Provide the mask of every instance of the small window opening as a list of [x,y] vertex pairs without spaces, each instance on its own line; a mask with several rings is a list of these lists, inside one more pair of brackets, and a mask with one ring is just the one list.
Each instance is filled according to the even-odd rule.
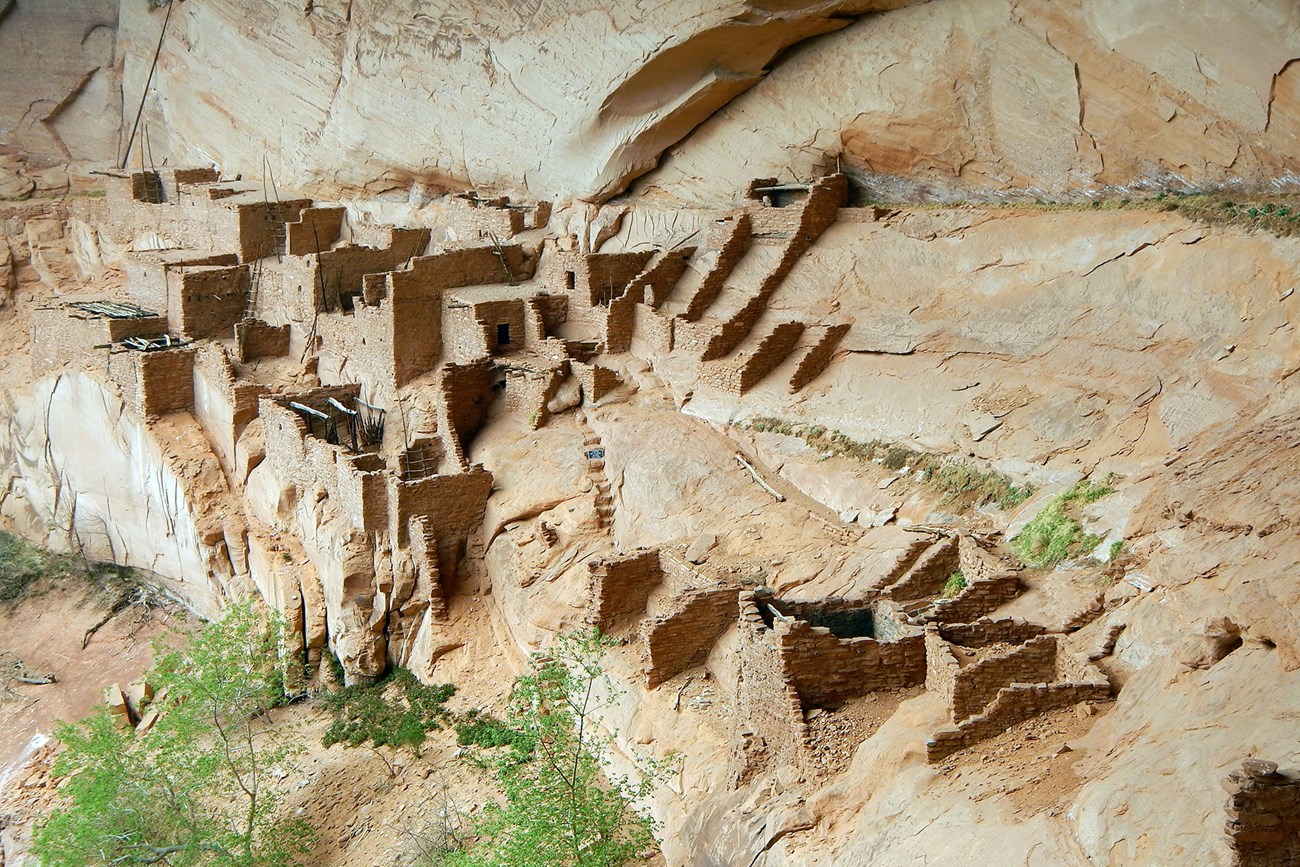
[[576,284],[576,279],[575,272],[571,271],[567,271],[565,274],[565,288],[567,293],[571,293],[574,292]]
[[510,336],[510,327],[509,323],[499,323],[497,326],[497,345],[509,345],[511,341]]

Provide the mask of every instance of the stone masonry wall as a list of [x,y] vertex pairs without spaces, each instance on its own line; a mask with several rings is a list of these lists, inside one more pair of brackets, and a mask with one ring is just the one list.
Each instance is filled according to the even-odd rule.
[[959,537],[959,561],[958,566],[968,581],[984,580],[1004,574],[1008,571],[1007,565],[1000,559],[984,549],[971,536],[963,535]]
[[955,677],[949,708],[953,721],[958,722],[981,712],[998,694],[1002,688],[1013,683],[1049,683],[1056,680],[1057,637],[1052,635],[1044,635],[1015,647],[1003,654],[978,660],[960,669]]
[[329,250],[339,239],[346,210],[342,207],[309,207],[301,212],[298,220],[287,224],[287,254],[295,256],[305,256]]
[[944,537],[925,550],[902,577],[885,590],[886,595],[898,601],[903,601],[933,598],[940,593],[948,577],[959,566],[957,540],[951,537]]
[[390,530],[399,544],[406,544],[409,523],[414,517],[423,519],[425,529],[439,540],[463,540],[474,532],[482,523],[493,480],[492,474],[479,465],[461,473],[429,476],[411,481],[402,481],[395,476],[389,477],[389,496],[393,505]]
[[658,549],[644,549],[630,553],[588,561],[588,603],[586,622],[591,626],[607,632],[628,619],[644,614],[649,596],[664,580]]
[[584,400],[589,403],[596,403],[620,385],[617,371],[598,365],[572,361],[570,365],[572,371],[581,384]]
[[706,232],[706,245],[708,249],[718,249],[719,253],[716,262],[704,276],[694,296],[689,301],[681,318],[693,322],[699,320],[706,310],[716,299],[721,292],[727,279],[751,245],[751,222],[748,214],[741,212],[715,222]]
[[190,339],[228,339],[232,337],[235,323],[244,318],[249,299],[250,277],[248,267],[242,266],[193,266],[183,267],[172,273],[168,280],[168,321],[173,332],[179,333]]
[[936,599],[934,603],[922,616],[927,622],[968,623],[988,614],[1017,597],[1022,589],[1019,577],[1016,573],[1005,572],[986,579],[969,581],[967,585],[956,597],[949,599]]
[[773,628],[787,672],[804,708],[836,706],[846,700],[878,690],[907,687],[923,683],[925,676],[925,644],[922,635],[906,637],[894,642],[881,642],[871,638],[839,639],[824,628],[812,626],[804,621],[778,621]]
[[825,327],[822,335],[810,350],[800,360],[791,376],[788,388],[790,393],[797,392],[810,383],[828,367],[839,344],[851,326],[847,324],[837,324]]
[[193,348],[178,348],[149,352],[131,352],[138,380],[137,409],[144,416],[158,416],[173,412],[191,410],[194,401],[193,378],[194,352]]
[[691,667],[704,662],[717,640],[736,619],[736,591],[731,587],[691,588],[675,600],[672,609],[647,620],[642,627],[647,686],[653,688]]
[[235,324],[235,335],[238,361],[245,363],[264,358],[282,357],[288,355],[290,334],[288,325],[272,326],[258,319],[246,318]]
[[801,764],[807,742],[807,730],[800,698],[786,674],[783,656],[777,644],[771,640],[771,632],[759,612],[753,593],[740,593],[739,653],[740,657],[739,699],[741,724],[751,730],[749,735],[742,731],[735,782],[741,785],[766,764]]
[[1021,643],[1047,633],[1046,627],[1016,618],[1007,618],[995,619],[983,618],[967,623],[941,624],[937,626],[938,634],[946,641],[968,647],[980,647],[999,642]]
[[151,337],[166,333],[166,320],[157,316],[135,319],[114,319],[96,316],[68,307],[35,308],[31,315],[31,341],[34,365],[36,370],[56,370],[66,366],[91,365],[103,369],[106,365],[110,345],[131,336]]
[[1016,724],[1052,710],[1073,705],[1083,701],[1109,699],[1111,687],[1103,680],[1085,683],[1015,684],[1001,689],[995,699],[981,714],[971,717],[957,725],[946,727],[934,733],[926,744],[928,762],[935,763],[960,750],[986,739],[997,736]]
[[771,298],[802,255],[835,220],[847,197],[847,177],[837,174],[822,178],[812,185],[812,189],[799,215],[799,223],[786,245],[779,263],[763,281],[755,295],[711,337],[701,356],[702,360],[713,360],[730,354],[751,331],[758,320],[767,309]]
[[1227,819],[1225,827],[1233,853],[1233,864],[1242,867],[1289,867],[1300,863],[1300,771],[1279,772],[1276,763],[1253,759],[1243,762],[1243,769],[1230,772],[1222,784],[1229,797],[1226,805]]
[[741,395],[750,390],[778,365],[787,358],[797,343],[805,327],[801,322],[784,322],[777,325],[748,356],[732,361],[720,361],[704,365],[700,380],[732,394]]

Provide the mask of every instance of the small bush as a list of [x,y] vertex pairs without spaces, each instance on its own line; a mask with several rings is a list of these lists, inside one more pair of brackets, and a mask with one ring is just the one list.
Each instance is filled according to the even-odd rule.
[[526,760],[532,754],[532,741],[495,716],[474,709],[459,718],[455,724],[457,743],[462,746],[473,746],[486,749],[511,747],[519,761]]
[[408,669],[397,669],[375,684],[347,686],[322,694],[318,700],[335,718],[321,740],[326,748],[340,741],[354,747],[367,742],[377,746],[410,747],[417,755],[428,733],[441,727],[450,715],[443,705],[456,692],[453,685],[428,686],[421,684]]
[[943,586],[941,597],[947,599],[955,598],[958,595],[968,586],[968,582],[963,573],[959,569],[950,575]]
[[44,552],[28,544],[24,540],[9,533],[0,531],[0,602],[9,603],[15,602],[24,597],[34,584],[43,577],[70,572],[70,564],[66,558]]

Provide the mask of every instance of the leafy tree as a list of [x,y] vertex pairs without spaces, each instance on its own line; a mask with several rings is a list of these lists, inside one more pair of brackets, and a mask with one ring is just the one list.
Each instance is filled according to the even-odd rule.
[[279,799],[272,782],[272,771],[287,769],[294,749],[264,718],[269,709],[285,700],[282,622],[243,603],[230,608],[223,620],[206,625],[186,647],[163,655],[147,679],[159,689],[151,710],[160,713],[156,725],[144,734],[121,726],[106,709],[75,725],[61,724],[56,733],[65,747],[56,762],[55,773],[67,779],[61,790],[67,804],[53,811],[34,834],[35,850],[45,867],[82,867],[89,864],[237,865],[241,867],[281,867],[305,852],[312,833],[303,821],[276,818]]
[[638,783],[605,776],[597,756],[609,743],[609,736],[599,734],[599,713],[611,703],[608,680],[602,670],[602,655],[613,641],[597,631],[561,636],[549,656],[534,656],[531,672],[517,680],[503,720],[497,721],[479,715],[458,726],[461,742],[510,747],[484,756],[484,760],[495,772],[505,795],[505,803],[489,805],[471,829],[479,842],[467,850],[448,854],[431,863],[454,867],[619,867],[657,852],[654,821],[634,811],[632,801],[646,797],[668,770],[664,762],[643,761]]

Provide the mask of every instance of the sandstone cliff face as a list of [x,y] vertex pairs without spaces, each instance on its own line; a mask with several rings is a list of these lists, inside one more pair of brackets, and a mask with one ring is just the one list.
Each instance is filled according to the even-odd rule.
[[0,2],[0,52],[7,60],[0,93],[0,199],[23,197],[35,190],[62,190],[68,186],[67,163],[78,160],[112,161],[121,125],[122,104],[117,70],[118,0],[43,0],[37,3],[6,2]]
[[[647,9],[623,4],[606,10],[566,0],[431,4],[396,0],[325,0],[299,5],[240,2],[184,5],[177,8],[148,113],[156,158],[165,153],[182,162],[213,160],[228,172],[260,177],[265,156],[281,181],[292,185],[420,196],[426,191],[477,186],[529,190],[537,194],[604,198],[653,165],[661,151],[763,76],[768,63],[790,44],[843,27],[849,15],[904,5],[908,0],[845,0],[770,4],[679,0]],[[163,15],[141,3],[123,6],[122,37],[126,94],[141,93]]]
[[[994,2],[943,0],[872,18],[801,48],[760,85],[728,105],[673,151],[659,171],[639,184],[692,202],[723,197],[741,178],[760,174],[803,179],[825,164],[823,154],[843,153],[843,163],[870,195],[882,200],[934,195],[944,198],[1019,196],[1054,198],[1142,182],[1154,188],[1263,182],[1291,176],[1300,157],[1293,105],[1297,78],[1297,9],[1288,3],[1172,4],[1155,0]],[[792,91],[817,98],[790,99]]]
[[[848,16],[907,5],[901,1],[765,4],[661,4],[651,12],[616,6],[607,12],[549,2],[466,9],[395,2],[316,2],[301,8],[231,1],[178,7],[146,114],[156,159],[213,160],[228,172],[260,177],[264,155],[284,183],[423,199],[429,190],[478,186],[599,199],[618,193],[672,146],[672,158],[639,187],[689,201],[723,202],[755,175],[806,179],[838,155],[868,193],[879,197],[1036,195],[1058,197],[1136,183],[1202,186],[1285,178],[1300,160],[1294,107],[1300,99],[1296,10],[1285,2],[1171,6],[1165,2],[939,0],[851,21]],[[125,5],[121,33],[127,103],[138,99],[161,25],[161,12]]]

